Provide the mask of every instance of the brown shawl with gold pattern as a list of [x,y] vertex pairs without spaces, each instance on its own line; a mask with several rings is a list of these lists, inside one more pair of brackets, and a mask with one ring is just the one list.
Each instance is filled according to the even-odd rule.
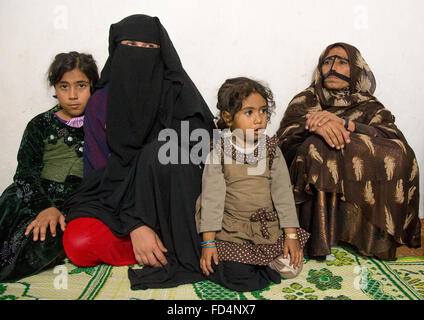
[[[368,65],[355,47],[344,43],[338,43],[328,46],[320,57],[311,86],[294,97],[287,108],[277,133],[282,151],[289,166],[297,204],[315,200],[313,213],[300,212],[300,222],[303,214],[308,216],[308,225],[313,225],[314,215],[318,215],[318,211],[328,210],[328,204],[324,203],[325,196],[317,193],[336,194],[332,206],[335,212],[344,210],[346,202],[357,217],[370,224],[375,237],[384,237],[388,235],[396,245],[406,244],[412,247],[420,247],[420,221],[418,217],[419,189],[418,165],[413,151],[408,144],[404,136],[394,123],[395,117],[373,95],[376,87],[375,78]],[[334,113],[340,117],[347,117],[355,122],[356,130],[351,136],[351,143],[346,145],[345,149],[337,150],[329,147],[321,137],[305,130],[306,114],[323,110]],[[338,45],[346,50],[349,59],[351,74],[350,86],[344,90],[332,91],[323,87],[321,65],[330,50]],[[327,255],[330,244],[336,244],[338,240],[348,241],[366,255],[379,255],[371,246],[366,247],[367,239],[358,240],[356,235],[348,235],[342,230],[335,230],[344,224],[340,221],[340,226],[330,230],[331,237],[327,239],[317,237],[314,245],[314,236],[309,240],[316,249],[311,248],[311,255]],[[312,230],[306,226],[306,231],[323,233],[326,229]],[[393,247],[390,255],[380,254],[388,259],[393,259]],[[328,243],[324,249],[319,241]],[[355,232],[361,232],[359,226]],[[390,249],[388,244],[384,250]]]

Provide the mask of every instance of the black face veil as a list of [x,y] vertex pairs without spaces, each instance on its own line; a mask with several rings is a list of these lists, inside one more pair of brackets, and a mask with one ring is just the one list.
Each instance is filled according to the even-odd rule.
[[[213,117],[203,99],[190,79],[184,71],[177,53],[166,31],[161,24],[158,18],[144,15],[132,15],[111,26],[109,37],[109,57],[102,72],[99,86],[110,84],[107,111],[107,140],[111,152],[119,158],[122,165],[128,164],[137,152],[159,128],[169,128],[173,117],[182,120],[186,117],[199,113],[203,120],[209,120]],[[151,48],[137,47],[120,44],[124,40],[140,41],[157,44],[160,48]],[[188,100],[181,102],[180,95]]]

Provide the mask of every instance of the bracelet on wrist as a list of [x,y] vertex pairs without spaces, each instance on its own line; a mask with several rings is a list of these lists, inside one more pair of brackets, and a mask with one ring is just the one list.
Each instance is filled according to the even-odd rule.
[[344,126],[346,130],[350,130],[348,129],[349,127],[349,123],[350,119],[347,117],[343,117],[343,118],[345,122]]
[[216,240],[211,241],[202,242],[199,244],[203,245],[212,243],[216,243]]
[[297,233],[286,233],[284,236],[285,239],[298,240],[298,236]]

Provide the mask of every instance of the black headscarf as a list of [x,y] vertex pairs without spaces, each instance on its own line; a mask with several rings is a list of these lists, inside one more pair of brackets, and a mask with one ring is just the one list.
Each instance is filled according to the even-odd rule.
[[[67,201],[68,221],[81,217],[95,217],[101,220],[118,236],[126,235],[137,226],[138,217],[134,219],[139,210],[138,195],[135,185],[141,170],[136,167],[144,162],[139,155],[146,145],[157,140],[160,129],[171,128],[179,132],[182,120],[190,120],[190,131],[200,128],[210,131],[214,128],[213,116],[201,95],[183,68],[180,59],[167,33],[158,18],[145,15],[132,15],[115,24],[111,25],[109,39],[109,57],[102,71],[98,88],[109,86],[106,125],[106,133],[110,154],[105,168],[96,170],[86,177],[78,192]],[[145,48],[120,44],[124,40],[140,41],[157,44],[160,48]],[[156,154],[150,156],[157,158]]]
[[[183,68],[178,55],[167,33],[158,18],[140,14],[130,16],[115,24],[111,25],[109,36],[109,57],[102,72],[98,86],[102,87],[109,83],[109,93],[107,111],[107,139],[110,150],[120,158],[122,164],[126,165],[146,142],[146,139],[152,131],[157,121],[165,128],[171,127],[173,118],[181,120],[196,114],[210,122],[213,116],[197,89]],[[140,41],[157,44],[160,48],[146,48],[130,46],[120,43],[124,40]]]

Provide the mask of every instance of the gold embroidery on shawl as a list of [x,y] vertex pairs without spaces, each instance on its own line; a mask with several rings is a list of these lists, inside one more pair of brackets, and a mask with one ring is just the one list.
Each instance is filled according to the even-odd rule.
[[370,98],[358,92],[359,93],[355,94],[357,101],[368,101],[366,100],[371,101],[375,99],[370,99]]
[[418,170],[418,166],[417,161],[414,157],[413,164],[413,165],[410,178],[409,181],[412,182],[415,178],[417,176]]
[[413,186],[409,188],[408,193],[408,204],[409,204],[413,197],[416,190],[416,188],[417,187]]
[[338,174],[338,169],[336,160],[328,160],[327,162],[327,166],[330,172],[335,183],[336,185],[338,182],[339,177]]
[[361,111],[355,111],[354,113],[347,117],[351,120],[354,121],[360,118],[363,114],[363,112]]
[[369,124],[369,125],[374,124],[378,124],[382,122],[382,116],[377,114],[377,115],[374,116],[371,120]]
[[366,75],[362,74],[360,79],[357,83],[356,87],[357,91],[366,93],[370,91],[372,86],[372,84],[370,80]]
[[310,184],[308,184],[304,187],[306,188],[304,189],[306,193],[310,194],[311,193],[311,189]]
[[363,70],[366,70],[367,72],[371,71],[368,65],[364,59],[358,51],[356,54],[356,59],[355,64],[356,62],[357,67]]
[[290,105],[298,104],[302,104],[306,102],[306,96],[302,95],[303,96],[300,96],[296,98],[295,98],[291,101]]
[[413,219],[414,218],[414,214],[413,213],[409,213],[406,219],[405,220],[404,227],[403,225],[403,230],[407,230],[406,229],[410,223]]
[[398,132],[394,129],[387,126],[380,126],[383,128],[388,131],[397,135]]
[[331,97],[330,93],[326,90],[323,90],[323,93],[326,100],[330,99]]
[[297,162],[304,162],[303,158],[301,156],[297,156],[296,161]]
[[395,233],[395,229],[393,219],[390,212],[385,205],[386,224],[386,228],[388,233],[392,235],[396,234]]
[[364,190],[364,198],[366,202],[372,206],[375,204],[374,194],[373,192],[372,185],[371,181],[367,181]]
[[336,106],[340,107],[348,105],[348,101],[345,99],[338,99],[334,101],[334,106]]
[[396,185],[395,194],[395,202],[401,204],[403,203],[405,199],[404,198],[403,181],[401,178],[397,183]]
[[282,134],[282,136],[285,136],[290,130],[299,128],[300,126],[300,124],[294,124],[286,128]]
[[363,167],[363,160],[357,157],[353,157],[352,161],[355,174],[357,181],[363,180],[362,179],[364,165]]
[[372,142],[370,137],[366,135],[360,134],[358,134],[359,138],[364,142],[370,151],[373,156],[375,156],[375,151],[374,146]]
[[407,154],[407,152],[406,148],[404,144],[401,140],[397,139],[393,139],[390,141],[392,141],[399,145],[402,149],[405,154]]
[[362,214],[362,208],[361,210],[360,206],[355,203],[352,205],[355,207],[356,211],[359,215]]
[[312,143],[309,147],[309,155],[316,160],[322,164],[323,164],[323,160],[321,156],[314,145]]
[[396,166],[395,160],[394,158],[390,156],[386,156],[384,159],[385,166],[387,178],[387,182],[388,181],[392,180],[394,172],[394,170]]

